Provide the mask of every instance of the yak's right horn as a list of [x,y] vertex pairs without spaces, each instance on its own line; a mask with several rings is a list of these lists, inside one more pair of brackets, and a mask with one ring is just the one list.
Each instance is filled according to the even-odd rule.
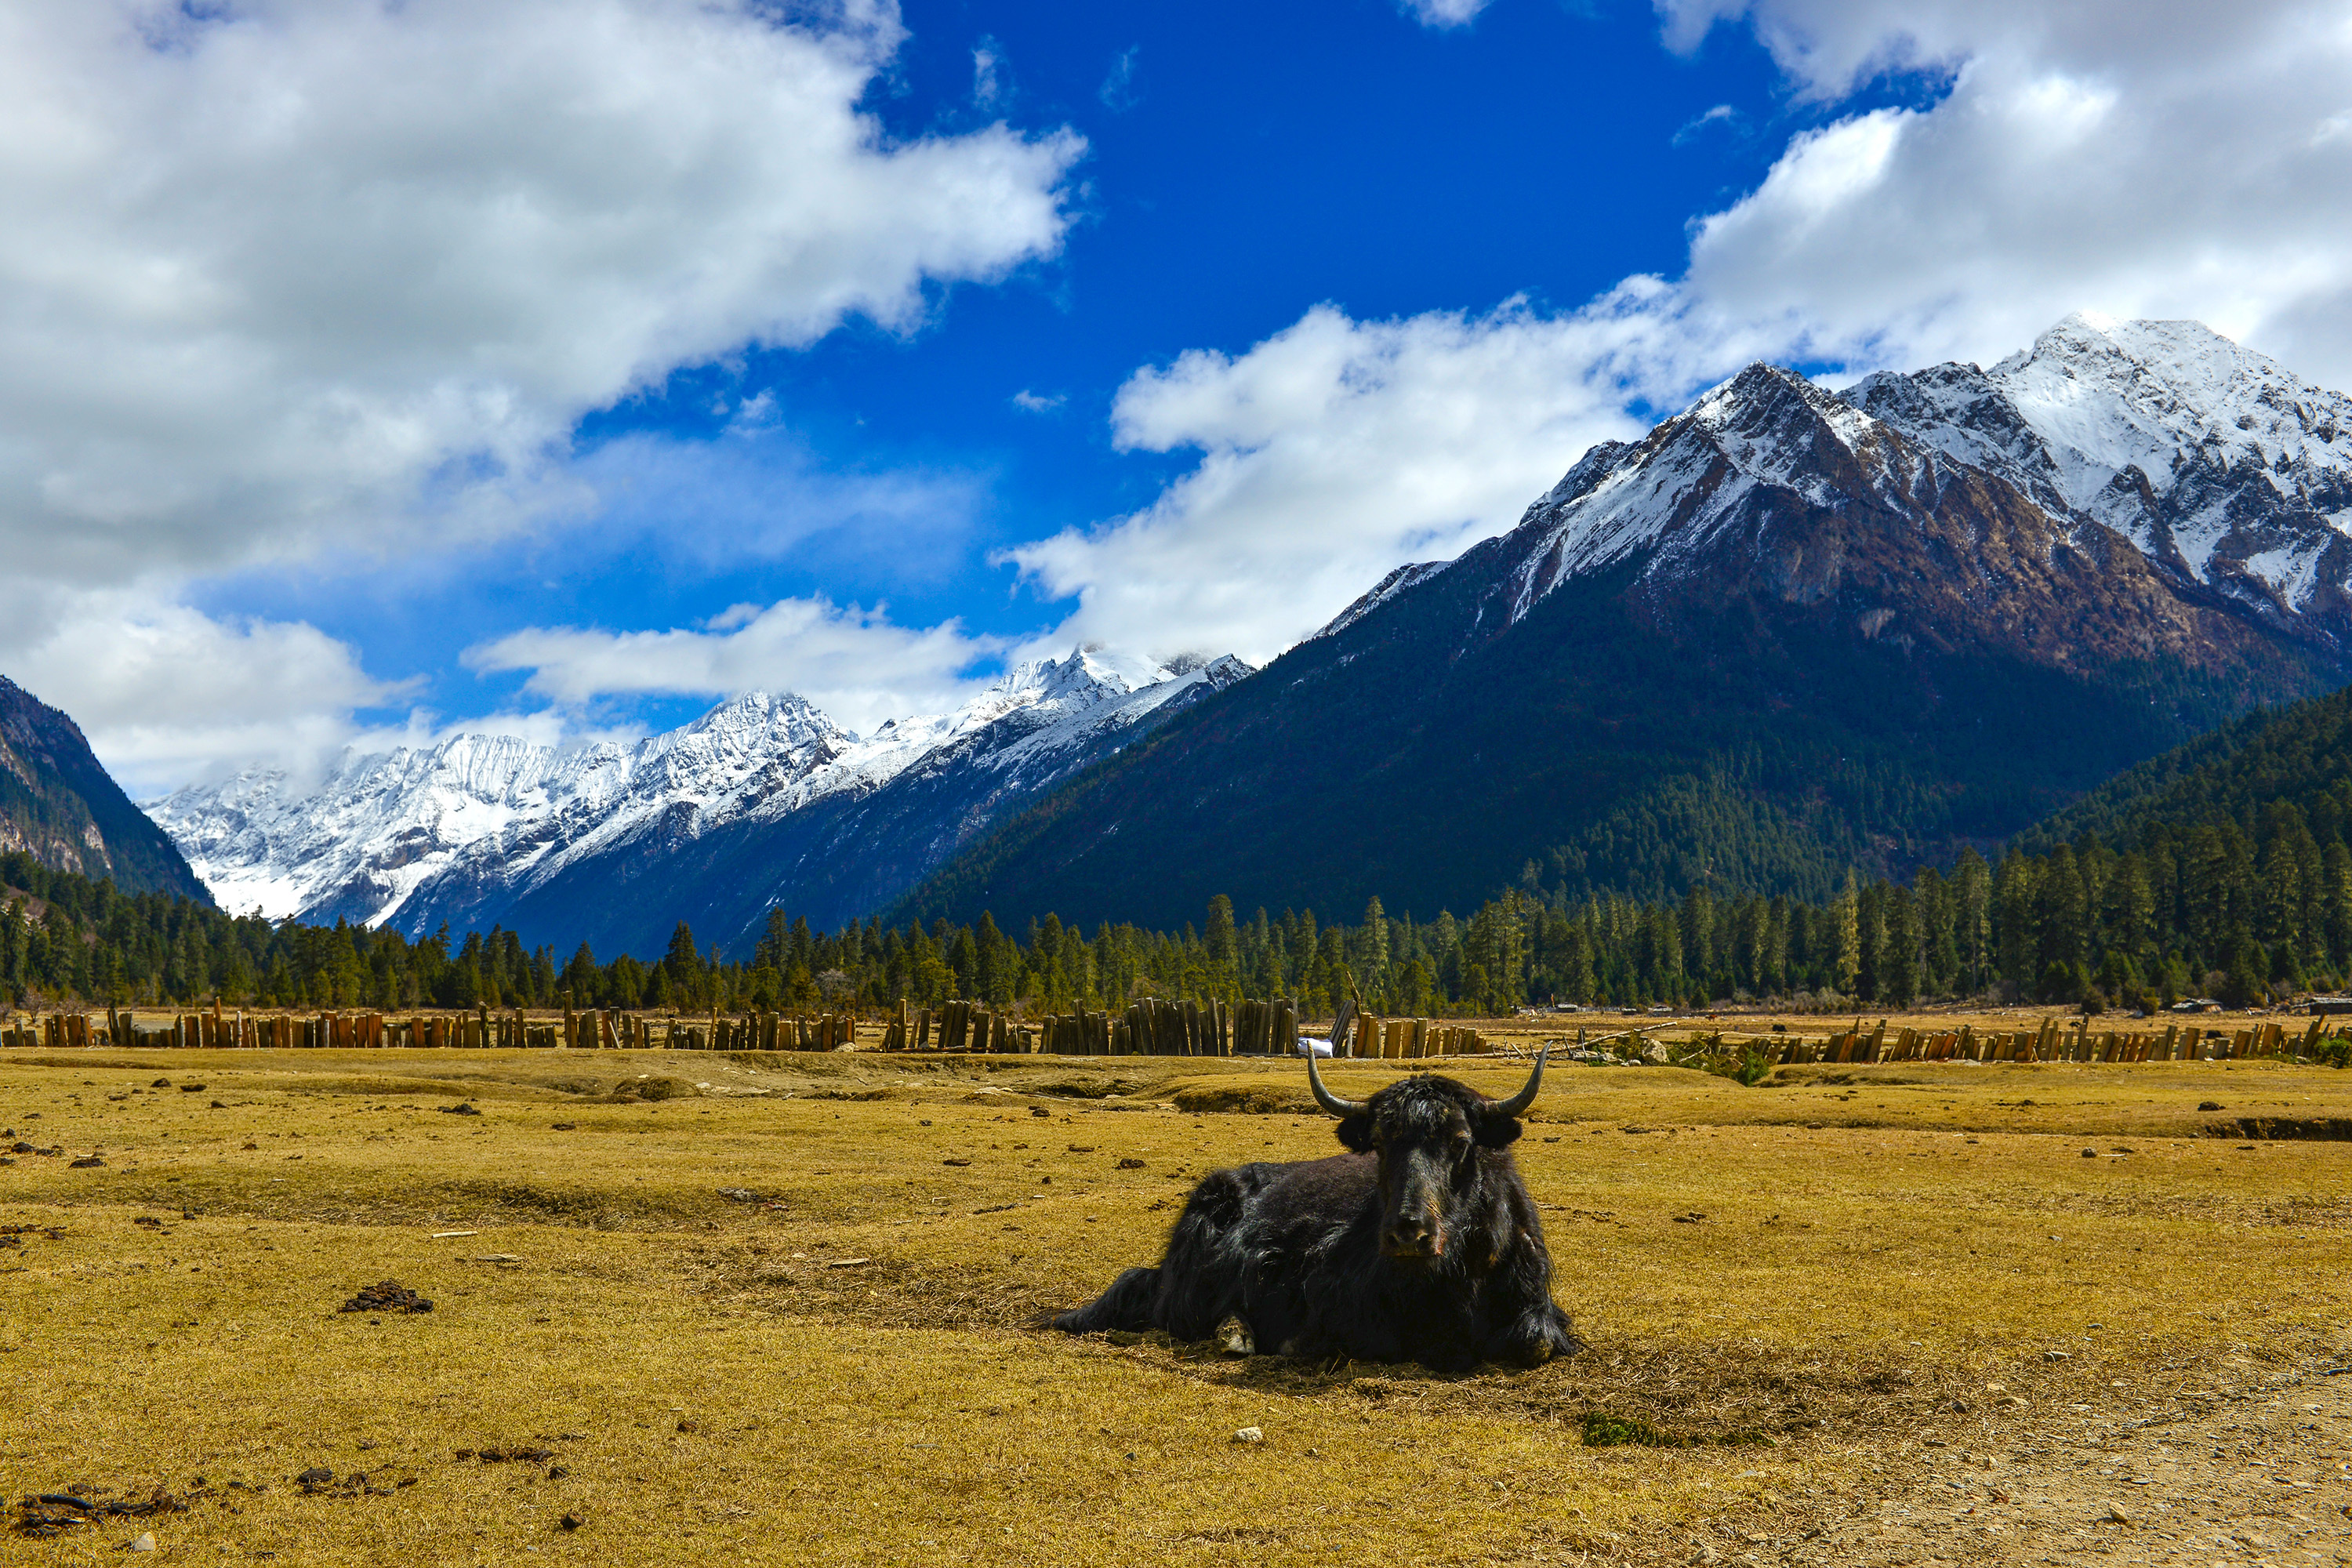
[[[1318,1105],[1333,1116],[1342,1118],[1360,1112],[1364,1108],[1363,1102],[1349,1100],[1334,1094],[1326,1088],[1319,1076],[1311,1043],[1307,1051],[1311,1089]],[[1336,1057],[1348,1032],[1355,1009],[1352,998],[1340,1004],[1331,1035],[1331,1050]]]
[[1529,1079],[1519,1092],[1506,1100],[1494,1102],[1491,1108],[1497,1114],[1515,1117],[1526,1112],[1537,1097],[1550,1042],[1547,1041],[1540,1049]]

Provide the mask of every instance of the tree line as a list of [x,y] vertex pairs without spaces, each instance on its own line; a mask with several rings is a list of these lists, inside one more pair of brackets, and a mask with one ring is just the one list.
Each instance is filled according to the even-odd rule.
[[600,958],[584,943],[566,956],[501,930],[412,941],[395,931],[232,916],[183,897],[127,893],[12,853],[0,858],[0,994],[20,1006],[56,1003],[320,1007],[612,1007],[678,1011],[920,1006],[962,998],[1037,1013],[1119,1007],[1137,995],[1226,999],[1290,995],[1316,1015],[1352,990],[1370,1010],[1386,1015],[1490,1016],[1531,1004],[1637,1005],[1750,1000],[1820,1009],[1987,995],[2046,1003],[2157,1007],[2192,994],[2240,1005],[2296,988],[2334,988],[2352,968],[2352,815],[2327,816],[2319,833],[2296,802],[2274,798],[2238,820],[2220,810],[2193,824],[2141,823],[2117,844],[2085,830],[2076,842],[2007,849],[1996,865],[1969,849],[1948,870],[1924,869],[1909,881],[1853,879],[1825,901],[1694,890],[1668,901],[1508,889],[1464,918],[1391,916],[1374,898],[1356,923],[1320,924],[1310,910],[1237,917],[1228,899],[1213,899],[1201,922],[1172,932],[1104,923],[1090,934],[1048,915],[1010,933],[984,914],[975,923],[886,926],[877,918],[821,933],[778,910],[747,954],[705,950],[683,921],[660,959]]

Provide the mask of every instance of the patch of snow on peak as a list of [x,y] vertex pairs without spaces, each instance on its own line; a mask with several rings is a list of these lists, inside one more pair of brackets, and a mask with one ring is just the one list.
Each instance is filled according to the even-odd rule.
[[2352,475],[2352,399],[2306,384],[2270,360],[2194,321],[2134,321],[2101,327],[2077,313],[2046,331],[2032,348],[2000,363],[1987,375],[2047,444],[2070,505],[2094,513],[2115,478],[2136,468],[2159,497],[2193,471],[2244,467],[2263,472],[2284,496],[2297,496],[2309,478]]
[[1381,578],[1374,586],[1347,606],[1314,634],[1314,638],[1332,636],[1360,620],[1379,605],[1445,570],[1452,563],[1438,562],[1410,563],[1394,568]]

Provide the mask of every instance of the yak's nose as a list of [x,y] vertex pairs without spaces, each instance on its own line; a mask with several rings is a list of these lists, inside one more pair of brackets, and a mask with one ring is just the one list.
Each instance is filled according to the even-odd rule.
[[1385,1249],[1393,1257],[1432,1258],[1443,1253],[1443,1235],[1433,1218],[1426,1216],[1401,1215],[1387,1227],[1383,1237]]

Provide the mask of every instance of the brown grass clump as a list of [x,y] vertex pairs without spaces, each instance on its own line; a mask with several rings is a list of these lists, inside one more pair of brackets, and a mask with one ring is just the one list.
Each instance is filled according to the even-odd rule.
[[[2334,1340],[2352,1237],[2345,1142],[2210,1137],[2216,1113],[2329,1118],[2352,1112],[2352,1075],[2273,1067],[1851,1068],[1756,1089],[1673,1069],[1556,1069],[1519,1151],[1589,1353],[1532,1373],[1440,1376],[1412,1367],[1233,1359],[1209,1346],[1065,1339],[1031,1326],[1155,1253],[1191,1182],[1219,1164],[1321,1155],[1336,1146],[1284,1065],[1174,1060],[1104,1064],[572,1053],[94,1053],[0,1058],[0,1145],[32,1144],[0,1173],[0,1479],[13,1499],[82,1487],[92,1502],[184,1500],[150,1517],[105,1512],[0,1548],[35,1562],[91,1562],[144,1530],[190,1560],[268,1551],[310,1564],[490,1560],[938,1562],[1523,1562],[1655,1555],[1705,1523],[1786,1537],[1868,1498],[1882,1455],[1924,1438],[1984,1443],[2150,1402],[2195,1405]],[[435,1302],[429,1314],[337,1310],[384,1280]],[[1359,1095],[1402,1068],[1341,1064],[1334,1087]],[[1459,1068],[1485,1089],[1517,1082],[1522,1064]],[[195,1096],[149,1087],[159,1073],[206,1083]],[[661,1079],[692,1091],[653,1100],[629,1087]]]

